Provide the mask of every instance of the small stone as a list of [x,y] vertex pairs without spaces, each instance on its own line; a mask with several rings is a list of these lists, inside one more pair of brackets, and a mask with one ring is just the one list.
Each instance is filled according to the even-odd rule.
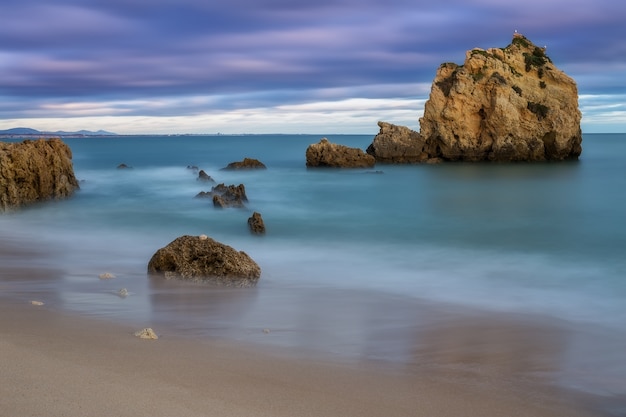
[[257,235],[264,235],[266,230],[264,222],[260,213],[254,212],[252,216],[248,220],[248,225],[251,233]]
[[118,291],[118,295],[123,298],[126,298],[129,294],[128,290],[126,288],[122,288]]
[[136,332],[135,333],[134,335],[142,339],[158,339],[158,337],[152,328],[145,328],[141,330]]
[[205,234],[201,234],[199,237],[200,240],[207,240],[208,238],[209,237]]
[[30,302],[31,304],[37,306],[41,306],[45,304],[41,301],[38,301],[34,300]]
[[111,273],[107,272],[99,275],[99,278],[102,279],[111,279],[115,278],[115,275]]

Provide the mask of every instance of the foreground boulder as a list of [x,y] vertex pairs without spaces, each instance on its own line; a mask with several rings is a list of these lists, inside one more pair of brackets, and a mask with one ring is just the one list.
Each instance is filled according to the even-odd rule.
[[148,273],[155,275],[161,275],[168,279],[179,279],[197,282],[203,282],[221,286],[242,287],[255,286],[261,274],[261,268],[244,252],[238,251],[227,245],[218,242],[204,235],[198,236],[185,235],[177,238],[165,247],[158,250],[152,257],[148,265]]
[[[376,138],[369,151],[380,160],[394,158],[400,163],[408,149],[413,156],[421,150],[424,162],[435,157],[450,161],[553,161],[577,159],[582,152],[581,113],[578,106],[578,93],[575,81],[558,69],[546,54],[545,49],[537,46],[520,34],[515,33],[511,44],[504,48],[472,49],[466,53],[464,64],[444,63],[438,69],[420,123],[420,132],[408,139],[404,132],[382,139]],[[380,136],[391,130],[388,126],[381,126]],[[389,156],[394,147],[388,143],[398,142],[393,155]]]
[[226,167],[222,168],[222,170],[241,170],[262,169],[266,169],[266,167],[263,163],[256,159],[249,158],[245,158],[241,161],[233,162],[227,165]]
[[374,157],[357,148],[352,148],[342,145],[330,143],[327,138],[322,138],[319,143],[310,145],[306,151],[306,167],[323,167],[346,168],[368,168],[374,166],[376,161]]
[[69,197],[80,187],[74,175],[72,161],[72,153],[69,147],[57,137],[52,139],[26,140],[20,143],[10,143],[0,142],[0,211],[18,207],[35,202]]

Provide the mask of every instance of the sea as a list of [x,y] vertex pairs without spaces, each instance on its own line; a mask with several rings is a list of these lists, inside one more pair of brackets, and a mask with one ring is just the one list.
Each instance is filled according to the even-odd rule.
[[[306,147],[326,136],[331,142],[364,149],[374,140],[372,135],[274,135],[134,136],[63,138],[72,150],[74,170],[81,187],[71,198],[37,204],[0,215],[0,302],[42,300],[47,308],[153,328],[158,332],[196,338],[222,338],[354,360],[376,360],[410,367],[434,358],[419,355],[424,344],[435,340],[447,349],[485,349],[484,343],[510,351],[511,361],[532,361],[532,370],[556,384],[594,394],[612,401],[615,415],[626,415],[626,385],[626,134],[584,134],[582,155],[578,161],[535,163],[446,163],[435,165],[377,165],[370,169],[308,169],[305,158]],[[197,284],[149,278],[146,266],[153,254],[178,236],[203,234],[249,254],[263,270],[255,289],[211,288]],[[212,189],[191,166],[203,170],[219,184],[244,184],[248,200],[245,208],[216,209],[210,199],[194,198],[200,192]],[[509,318],[516,323],[535,323],[520,334],[502,334],[501,327],[476,324]],[[231,171],[221,169],[248,156],[266,164],[267,170]],[[254,211],[261,213],[266,226],[265,236],[251,235],[246,221]],[[455,342],[443,342],[442,328],[464,329],[468,335]],[[449,366],[468,366],[467,362],[447,361]],[[489,367],[478,359],[474,368]],[[106,272],[115,278],[100,279]]]

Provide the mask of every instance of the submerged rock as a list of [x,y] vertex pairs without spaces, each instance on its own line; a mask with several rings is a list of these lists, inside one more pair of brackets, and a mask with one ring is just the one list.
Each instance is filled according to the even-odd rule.
[[245,158],[241,161],[229,163],[226,167],[222,168],[224,170],[240,170],[261,169],[266,169],[266,167],[263,163],[256,159],[249,158]]
[[167,279],[178,279],[209,283],[221,286],[246,287],[255,286],[261,274],[261,268],[244,252],[238,251],[231,247],[216,241],[204,235],[198,236],[185,235],[178,238],[156,252],[148,263],[148,273],[163,276]]
[[52,139],[26,140],[20,143],[10,143],[0,142],[0,212],[36,202],[52,199],[60,199],[69,197],[80,187],[74,174],[72,162],[72,153],[69,147],[57,137]]
[[242,183],[237,186],[233,185],[226,185],[222,183],[212,187],[211,194],[214,206],[220,208],[232,207],[239,208],[244,207],[244,203],[248,201],[246,194],[245,187]]
[[264,222],[260,213],[254,212],[250,218],[248,218],[248,225],[250,230],[252,234],[259,235],[264,235],[266,230]]
[[419,162],[438,158],[445,161],[552,161],[577,159],[582,152],[581,113],[578,106],[578,93],[575,81],[557,68],[546,54],[545,48],[538,47],[517,32],[506,48],[474,49],[467,51],[464,64],[444,63],[438,69],[421,119],[419,133],[409,134],[402,128],[380,123],[381,130],[368,150],[380,162],[410,162],[413,157]]
[[319,143],[309,145],[306,151],[306,167],[323,167],[346,168],[369,168],[374,166],[376,161],[374,157],[357,148],[353,148],[342,145],[332,143],[326,138],[322,138]]
[[201,170],[198,172],[198,176],[197,180],[200,181],[204,182],[215,183],[215,180],[203,170]]

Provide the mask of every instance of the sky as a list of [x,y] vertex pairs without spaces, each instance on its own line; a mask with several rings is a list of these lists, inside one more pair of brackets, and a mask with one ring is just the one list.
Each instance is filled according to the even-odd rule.
[[24,0],[3,3],[0,14],[0,128],[29,127],[43,131],[106,130],[120,134],[305,133],[377,134],[379,119],[417,130],[437,67],[444,62],[464,63],[465,51],[475,48],[506,47],[516,30],[538,45],[545,45],[554,64],[574,79],[578,86],[583,133],[626,132],[626,8],[621,0],[522,0],[511,2],[499,0],[316,0]]

